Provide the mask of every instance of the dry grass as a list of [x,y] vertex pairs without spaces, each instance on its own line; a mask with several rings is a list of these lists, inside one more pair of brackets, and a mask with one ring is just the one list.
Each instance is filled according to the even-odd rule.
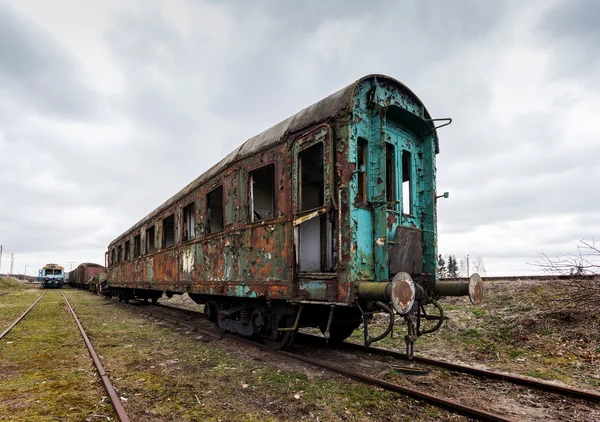
[[[548,380],[557,380],[574,386],[594,389],[600,387],[600,317],[589,315],[572,308],[558,308],[554,299],[558,297],[564,298],[568,293],[560,281],[500,281],[487,283],[484,304],[475,307],[465,298],[447,298],[441,301],[448,319],[438,332],[420,337],[415,344],[415,352],[419,355],[472,364]],[[395,340],[386,339],[378,345],[404,350],[403,331],[399,329]],[[362,332],[357,331],[352,335],[355,341],[361,341]]]

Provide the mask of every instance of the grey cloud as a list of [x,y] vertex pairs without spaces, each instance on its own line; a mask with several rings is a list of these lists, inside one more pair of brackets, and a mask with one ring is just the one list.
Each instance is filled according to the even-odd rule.
[[553,50],[552,64],[549,68],[549,73],[553,78],[562,79],[570,79],[576,76],[586,79],[590,89],[599,90],[598,75],[600,68],[600,54],[598,50],[598,39],[600,39],[600,27],[597,22],[600,15],[600,2],[593,0],[563,0],[550,10],[540,19],[539,26],[540,34],[539,43]]
[[92,91],[85,87],[81,80],[76,64],[51,36],[18,16],[7,3],[1,3],[0,8],[0,85],[6,95],[15,95],[15,99],[23,106],[32,107],[40,112],[59,116],[80,118],[91,114],[96,106],[96,99]]

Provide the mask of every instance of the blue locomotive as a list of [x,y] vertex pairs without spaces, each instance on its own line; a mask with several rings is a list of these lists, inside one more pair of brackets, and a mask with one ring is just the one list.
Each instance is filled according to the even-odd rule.
[[42,288],[62,288],[64,283],[65,275],[63,267],[57,264],[46,264],[40,271],[39,278],[42,284]]

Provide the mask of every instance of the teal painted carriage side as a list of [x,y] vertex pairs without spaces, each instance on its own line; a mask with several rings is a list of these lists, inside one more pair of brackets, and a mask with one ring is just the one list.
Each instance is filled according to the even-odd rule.
[[[397,244],[394,239],[398,226],[420,232],[422,252],[421,262],[403,270],[413,274],[422,272],[435,276],[437,239],[436,228],[435,189],[437,138],[429,123],[425,121],[428,117],[422,103],[411,93],[401,85],[384,78],[379,79],[375,77],[361,81],[356,88],[348,139],[348,162],[356,164],[350,185],[350,221],[352,238],[351,249],[352,253],[351,280],[369,280],[382,281],[390,279],[390,260],[401,259],[390,255],[411,246]],[[408,212],[402,207],[406,193],[402,191],[403,171],[409,172],[412,211]],[[388,179],[386,164],[386,144],[394,153],[392,183]],[[359,181],[362,171],[366,171],[366,202],[362,202],[363,195],[359,195]],[[402,153],[407,153],[409,165],[403,167]],[[387,190],[392,190],[394,202],[389,202]],[[358,168],[361,161],[359,155],[364,156],[365,168]],[[359,142],[366,146],[366,151],[359,149]]]

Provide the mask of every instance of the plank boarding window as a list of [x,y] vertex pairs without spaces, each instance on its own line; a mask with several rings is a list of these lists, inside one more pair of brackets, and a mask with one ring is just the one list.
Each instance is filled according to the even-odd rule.
[[174,214],[172,214],[164,219],[163,218],[162,243],[162,247],[167,248],[175,244],[175,218]]
[[195,232],[196,223],[195,210],[195,203],[193,202],[183,208],[182,212],[183,216],[183,228],[182,241],[188,241],[193,239],[196,237]]
[[134,237],[134,250],[133,254],[134,258],[139,257],[141,254],[141,235],[139,234]]
[[324,168],[323,143],[318,143],[299,152],[298,156],[299,174],[299,183],[300,191],[298,192],[299,200],[299,211],[306,211],[322,207],[324,206]]
[[249,206],[250,221],[252,222],[274,218],[275,192],[275,172],[273,164],[254,170],[250,172],[250,186],[249,193],[250,197]]
[[122,246],[120,245],[118,245],[117,250],[117,263],[121,262],[122,258]]
[[146,230],[146,234],[145,245],[146,246],[145,251],[147,253],[151,253],[155,251],[155,228],[156,227],[152,226]]
[[402,153],[402,172],[403,176],[402,191],[402,210],[403,214],[412,215],[412,170],[411,165],[412,161],[410,152],[404,150]]
[[130,259],[130,242],[129,240],[125,242],[125,255],[124,260],[126,261]]
[[223,186],[218,187],[206,195],[207,210],[206,213],[206,230],[207,234],[215,233],[223,230]]
[[363,138],[359,138],[357,144],[357,163],[358,179],[357,204],[366,205],[367,201],[367,173],[368,147],[367,140]]
[[396,200],[395,183],[395,149],[392,144],[386,143],[386,201],[390,204],[394,204]]

